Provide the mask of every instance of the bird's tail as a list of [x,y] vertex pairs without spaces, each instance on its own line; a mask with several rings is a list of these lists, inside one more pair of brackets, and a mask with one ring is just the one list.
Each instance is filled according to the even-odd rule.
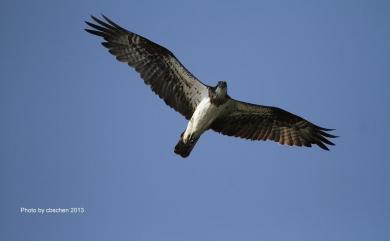
[[193,139],[195,140],[188,141],[188,143],[184,143],[183,138],[183,133],[182,133],[180,138],[177,144],[176,144],[174,152],[184,158],[188,157],[192,150],[196,144],[199,138]]

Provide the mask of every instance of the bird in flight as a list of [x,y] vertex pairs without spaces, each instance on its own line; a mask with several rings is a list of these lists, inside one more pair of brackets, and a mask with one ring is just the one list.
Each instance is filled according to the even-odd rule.
[[203,83],[187,70],[174,55],[171,51],[139,35],[125,29],[115,23],[103,15],[103,19],[99,19],[91,15],[93,22],[85,22],[91,29],[84,29],[89,33],[104,38],[102,45],[121,62],[126,63],[137,71],[146,84],[168,105],[180,113],[189,121],[185,130],[181,135],[173,151],[184,158],[190,154],[202,134],[209,129],[225,135],[252,140],[272,140],[281,144],[310,147],[316,145],[325,150],[329,150],[327,145],[335,145],[328,139],[337,137],[328,133],[331,129],[327,129],[316,125],[298,116],[279,108],[248,103],[233,99],[227,94],[227,85],[226,81],[220,81],[214,86],[209,86]]

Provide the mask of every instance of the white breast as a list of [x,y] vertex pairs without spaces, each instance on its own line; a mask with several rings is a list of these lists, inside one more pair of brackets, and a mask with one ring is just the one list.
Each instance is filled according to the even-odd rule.
[[187,126],[187,128],[183,136],[183,141],[186,142],[190,138],[196,138],[200,136],[203,132],[209,128],[211,124],[218,116],[225,107],[225,104],[218,107],[210,103],[210,98],[207,97],[202,100],[197,107],[194,112]]

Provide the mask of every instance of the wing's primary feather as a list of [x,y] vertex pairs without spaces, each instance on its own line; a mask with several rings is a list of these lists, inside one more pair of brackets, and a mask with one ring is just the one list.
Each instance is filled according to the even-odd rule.
[[320,127],[298,116],[276,107],[263,106],[252,104],[230,99],[230,107],[225,114],[220,117],[212,124],[211,128],[215,131],[225,135],[239,137],[254,140],[272,140],[281,144],[311,147],[312,143],[322,148],[322,149],[329,150],[326,145],[335,145],[326,138],[333,138],[337,137],[326,132],[333,130]]
[[87,32],[104,38],[105,42],[102,43],[119,61],[128,63],[129,66],[134,67],[146,84],[151,86],[151,89],[171,107],[183,115],[188,119],[190,119],[196,107],[200,102],[208,93],[208,86],[205,85],[189,72],[169,50],[141,36],[131,32],[121,27],[103,15],[104,21],[92,16],[91,17],[96,23],[86,22],[92,29],[85,29]]

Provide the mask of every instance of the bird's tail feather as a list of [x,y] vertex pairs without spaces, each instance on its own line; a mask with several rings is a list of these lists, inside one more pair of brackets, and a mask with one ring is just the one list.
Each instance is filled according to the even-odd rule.
[[196,144],[199,138],[195,139],[191,141],[188,141],[188,143],[184,143],[183,139],[182,138],[183,134],[182,134],[177,144],[176,144],[174,152],[184,158],[188,157],[192,150]]

